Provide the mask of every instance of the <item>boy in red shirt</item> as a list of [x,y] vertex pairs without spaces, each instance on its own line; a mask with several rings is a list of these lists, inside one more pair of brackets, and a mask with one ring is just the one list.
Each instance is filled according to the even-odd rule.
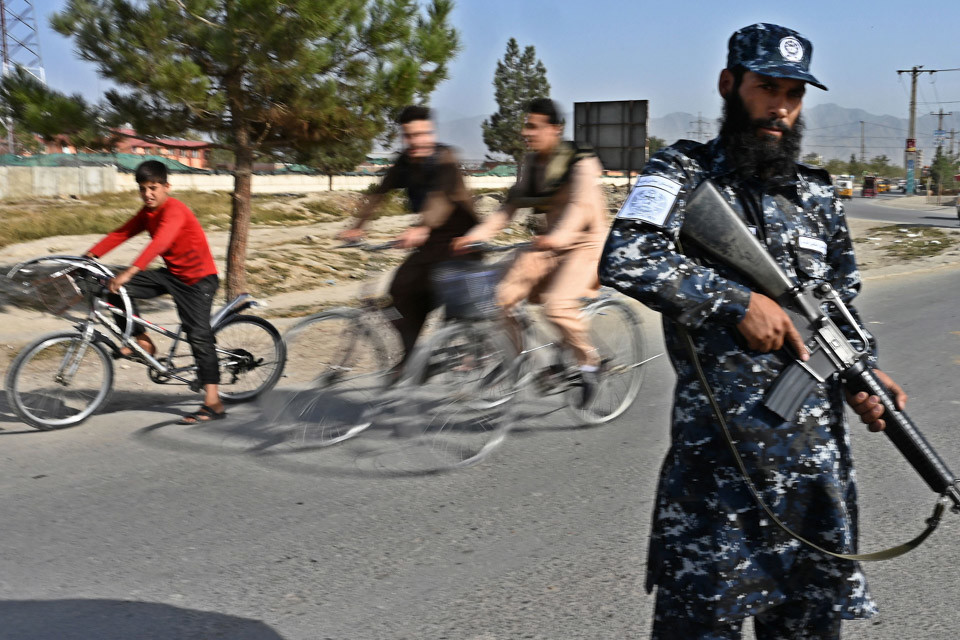
[[[147,230],[152,240],[130,267],[109,281],[108,288],[114,295],[124,286],[130,299],[149,299],[168,293],[173,297],[184,331],[197,365],[198,380],[204,386],[205,400],[200,409],[182,419],[180,424],[192,424],[225,418],[226,414],[218,392],[220,376],[214,336],[210,324],[211,306],[220,281],[206,237],[195,215],[186,205],[169,195],[166,166],[158,161],[148,161],[138,165],[135,176],[144,205],[133,218],[109,234],[86,253],[88,257],[98,258],[142,231]],[[156,352],[156,347],[141,325],[136,325],[133,335],[140,347],[152,355]],[[151,261],[159,255],[164,261],[166,269],[145,270]],[[132,350],[125,347],[120,352],[126,356],[132,355]],[[112,302],[116,305],[122,304],[118,295]]]

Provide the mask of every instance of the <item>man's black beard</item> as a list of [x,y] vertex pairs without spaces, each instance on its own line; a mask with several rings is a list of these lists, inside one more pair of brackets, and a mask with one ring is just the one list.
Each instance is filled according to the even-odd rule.
[[[738,175],[745,179],[756,178],[766,181],[778,178],[792,178],[795,174],[795,164],[799,157],[803,126],[802,116],[798,116],[792,128],[787,127],[783,121],[774,118],[760,119],[751,119],[738,92],[735,88],[724,100],[720,137]],[[757,134],[760,128],[777,129],[783,133],[779,138]]]

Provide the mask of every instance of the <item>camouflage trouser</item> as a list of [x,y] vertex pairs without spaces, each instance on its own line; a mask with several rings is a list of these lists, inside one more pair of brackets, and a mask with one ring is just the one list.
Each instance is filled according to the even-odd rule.
[[[754,626],[757,640],[840,640],[841,613],[834,608],[834,601],[830,600],[799,600],[785,603],[754,615]],[[690,615],[689,608],[658,587],[651,640],[742,640],[742,620],[726,622],[700,622]]]

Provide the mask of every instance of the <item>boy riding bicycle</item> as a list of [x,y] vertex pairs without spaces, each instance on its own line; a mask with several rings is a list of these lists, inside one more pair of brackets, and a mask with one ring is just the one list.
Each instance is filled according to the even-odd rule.
[[[182,419],[179,424],[192,424],[225,418],[226,414],[219,395],[220,374],[214,336],[210,323],[210,313],[219,279],[206,236],[195,215],[185,204],[170,196],[166,165],[158,161],[147,161],[138,166],[135,176],[144,205],[130,220],[109,234],[86,253],[86,257],[99,258],[145,229],[153,239],[131,266],[109,281],[107,287],[112,295],[107,299],[116,306],[123,305],[117,293],[123,286],[131,299],[149,299],[169,293],[172,297],[197,366],[198,379],[204,390],[204,402],[198,410]],[[132,332],[140,348],[153,355],[157,348],[139,323]],[[144,270],[157,255],[163,259],[166,269]],[[135,353],[125,346],[120,353],[127,357],[135,357]],[[133,312],[138,315],[135,304]]]
[[516,342],[520,333],[508,311],[525,298],[543,305],[545,315],[558,329],[566,346],[572,351],[579,365],[582,380],[580,404],[585,408],[596,395],[600,362],[580,316],[581,298],[595,296],[599,287],[597,268],[609,225],[606,218],[606,200],[599,183],[602,167],[594,153],[562,139],[563,121],[556,105],[552,100],[544,98],[531,101],[527,108],[522,134],[530,152],[524,160],[517,183],[512,189],[504,206],[462,237],[455,239],[452,245],[456,252],[468,251],[471,244],[487,241],[508,225],[518,207],[532,207],[545,218],[531,249],[520,253],[500,284],[497,294],[498,302],[504,310]]

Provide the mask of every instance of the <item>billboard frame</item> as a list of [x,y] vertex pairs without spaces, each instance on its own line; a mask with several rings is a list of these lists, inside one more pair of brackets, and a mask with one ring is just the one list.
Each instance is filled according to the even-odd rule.
[[[626,172],[628,187],[632,180],[632,172],[641,170],[646,163],[648,156],[648,134],[649,100],[622,100],[618,101],[574,102],[574,142],[591,144],[605,169]],[[616,133],[611,136],[611,129]],[[613,145],[611,139],[616,140]]]

